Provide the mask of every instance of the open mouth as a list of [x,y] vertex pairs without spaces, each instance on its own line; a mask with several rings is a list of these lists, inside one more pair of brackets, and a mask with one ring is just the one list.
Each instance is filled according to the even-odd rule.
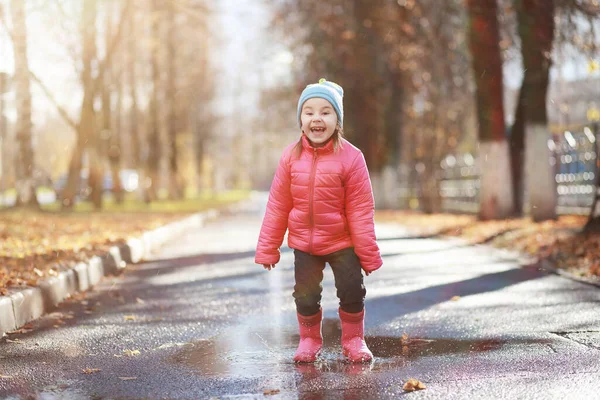
[[316,133],[322,133],[326,131],[325,127],[313,127],[312,129],[311,127],[311,132]]

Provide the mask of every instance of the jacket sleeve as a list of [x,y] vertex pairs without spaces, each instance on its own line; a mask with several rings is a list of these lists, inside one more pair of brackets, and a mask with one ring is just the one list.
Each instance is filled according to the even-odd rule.
[[260,264],[275,264],[279,262],[280,258],[280,250],[288,224],[288,216],[293,206],[293,202],[290,190],[290,181],[291,183],[289,160],[290,152],[286,150],[280,159],[270,190],[267,206],[258,241],[255,258],[255,263]]
[[383,264],[376,239],[374,225],[374,199],[369,175],[366,163],[363,154],[359,153],[353,161],[349,170],[345,186],[346,210],[346,215],[354,248],[364,271],[371,272],[380,268]]

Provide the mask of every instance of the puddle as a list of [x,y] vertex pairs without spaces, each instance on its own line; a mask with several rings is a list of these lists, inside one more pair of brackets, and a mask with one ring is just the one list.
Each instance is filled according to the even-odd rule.
[[183,365],[204,376],[220,375],[254,377],[271,373],[296,371],[305,374],[328,372],[348,374],[360,374],[372,371],[380,371],[403,368],[410,362],[422,357],[482,353],[500,350],[506,346],[544,344],[550,341],[538,340],[509,340],[491,339],[469,340],[416,338],[389,336],[366,336],[366,343],[375,356],[375,362],[366,364],[352,364],[344,361],[339,341],[341,333],[339,321],[335,319],[325,319],[323,323],[324,345],[320,359],[315,364],[293,364],[292,357],[298,343],[299,337],[293,327],[274,326],[269,330],[260,331],[244,325],[224,332],[212,338],[194,341],[179,349],[168,358],[168,362],[178,365]]

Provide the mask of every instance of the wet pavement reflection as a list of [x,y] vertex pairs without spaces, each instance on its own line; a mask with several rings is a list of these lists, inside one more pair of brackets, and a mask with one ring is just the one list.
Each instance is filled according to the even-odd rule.
[[323,331],[324,343],[322,353],[318,361],[311,364],[293,364],[292,357],[299,339],[297,332],[290,331],[293,327],[274,326],[269,330],[252,329],[250,325],[239,326],[208,339],[204,339],[188,343],[169,358],[170,363],[186,366],[202,376],[242,376],[246,377],[261,376],[265,374],[295,371],[305,375],[328,373],[355,375],[399,369],[406,367],[410,362],[422,357],[492,352],[507,346],[548,344],[550,340],[536,339],[481,339],[467,340],[436,338],[429,339],[405,336],[366,336],[365,340],[376,358],[372,363],[358,364],[347,363],[343,357],[340,342],[341,330],[339,320],[326,318],[323,322]]

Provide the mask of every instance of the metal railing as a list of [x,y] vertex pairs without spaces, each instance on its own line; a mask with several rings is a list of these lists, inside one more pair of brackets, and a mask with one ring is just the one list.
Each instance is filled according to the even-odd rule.
[[[588,214],[593,203],[598,167],[598,156],[596,135],[588,125],[575,130],[561,132],[548,141],[548,145],[550,152],[550,164],[554,166],[557,195],[557,214]],[[463,154],[448,154],[441,162],[440,169],[436,175],[440,177],[440,192],[442,210],[446,212],[475,213],[479,212],[480,172],[476,162],[476,155],[468,152]],[[404,185],[398,191],[400,197],[419,191]],[[405,199],[401,199],[401,204],[416,204]],[[525,208],[527,211],[527,193],[525,193]]]

